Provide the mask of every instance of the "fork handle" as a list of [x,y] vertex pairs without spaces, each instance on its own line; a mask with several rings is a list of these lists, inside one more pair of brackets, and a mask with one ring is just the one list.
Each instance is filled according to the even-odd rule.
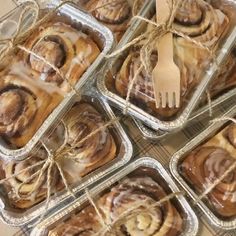
[[[173,62],[173,37],[172,33],[168,33],[162,37],[158,40],[157,46],[158,52],[158,64],[163,63]],[[168,1],[166,0],[156,0],[156,17],[157,23],[161,24],[166,22],[167,21],[170,14],[170,10],[169,8]]]
[[168,63],[173,62],[174,52],[173,35],[172,33],[168,33],[166,34],[158,40],[157,44],[158,56],[158,64],[164,64]]

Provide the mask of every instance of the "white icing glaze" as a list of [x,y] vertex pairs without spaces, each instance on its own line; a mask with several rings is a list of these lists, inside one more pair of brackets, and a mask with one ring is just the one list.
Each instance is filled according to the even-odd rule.
[[92,51],[92,48],[89,44],[86,49],[86,51],[82,51],[77,54],[72,60],[69,68],[66,74],[66,77],[69,78],[72,72],[73,68],[77,65],[84,65],[85,67],[89,67],[90,65],[90,63],[88,59],[86,58],[89,57],[91,55]]
[[30,74],[30,70],[28,66],[22,61],[12,64],[10,71],[10,74],[14,74],[19,76],[21,79],[22,80],[29,82],[31,85],[32,83],[32,82],[37,86],[41,88],[45,91],[50,94],[56,92],[62,94],[61,90],[56,86],[52,84],[46,83],[45,82],[40,80],[40,78],[32,78],[32,75]]

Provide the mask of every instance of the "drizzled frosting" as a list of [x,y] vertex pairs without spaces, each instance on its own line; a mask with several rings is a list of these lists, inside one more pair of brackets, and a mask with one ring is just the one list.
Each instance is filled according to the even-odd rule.
[[[134,98],[134,102],[140,104],[140,101],[146,111],[153,114],[162,119],[167,120],[177,114],[178,112],[188,100],[188,96],[199,83],[201,78],[202,72],[207,69],[210,62],[210,56],[208,51],[200,47],[191,41],[191,39],[196,41],[214,51],[220,39],[227,28],[229,20],[225,14],[219,10],[214,8],[207,2],[201,0],[197,1],[189,0],[184,2],[177,12],[173,27],[177,31],[181,32],[189,38],[187,39],[174,35],[174,60],[180,69],[181,75],[181,105],[179,109],[171,109],[167,108],[161,109],[156,108],[152,83],[151,72],[157,63],[158,59],[155,42],[149,42],[149,47],[146,51],[153,49],[152,53],[148,59],[150,62],[149,68],[144,68],[138,76],[131,92],[131,98]],[[123,97],[127,96],[127,91],[131,81],[136,73],[141,64],[140,53],[140,49],[147,39],[144,39],[137,47],[133,49],[125,59],[117,76],[115,82],[115,88],[119,94]],[[147,34],[155,27],[150,24],[147,29]],[[152,20],[156,20],[154,16]]]
[[[48,23],[40,27],[39,31],[36,31],[27,41],[24,46],[32,51],[36,55],[25,53],[23,55],[25,61],[33,70],[39,74],[39,79],[41,79],[45,82],[49,82],[59,87],[62,91],[66,92],[70,90],[73,85],[77,82],[86,70],[98,56],[100,52],[100,50],[97,45],[90,36],[64,23]],[[60,76],[52,67],[52,66],[60,70]],[[36,56],[41,57],[50,64],[46,63]],[[69,80],[70,86],[68,83]]]
[[[222,131],[211,139],[203,146],[198,147],[198,148],[188,155],[184,161],[181,165],[181,172],[188,182],[200,193],[204,192],[207,189],[212,186],[213,183],[224,175],[227,170],[235,163],[236,159],[235,153],[236,149],[236,146],[231,146],[234,142],[234,132],[236,125],[231,125]],[[218,184],[207,196],[209,200],[208,203],[212,206],[216,213],[223,217],[232,217],[236,216],[236,171],[234,170],[226,176],[221,183]]]
[[[43,166],[43,163],[33,168],[23,172],[22,173],[10,178],[9,177],[20,172],[24,170],[30,166],[34,165],[46,159],[48,153],[43,149],[39,149],[31,158],[27,158],[22,161],[9,161],[8,163],[2,164],[1,169],[3,169],[6,178],[10,179],[4,183],[4,188],[8,191],[9,201],[10,205],[17,208],[23,209],[27,209],[46,198],[47,192],[47,175],[43,174],[40,179],[38,179],[39,173]],[[56,168],[53,166],[51,173],[52,180],[51,187],[55,190],[58,183],[59,178],[59,174]],[[18,198],[17,191],[19,195],[20,199]]]
[[[68,137],[66,141],[66,147],[71,149],[69,153],[70,159],[61,159],[61,164],[68,175],[68,179],[71,179],[72,182],[101,166],[108,162],[114,158],[116,153],[116,146],[112,136],[108,129],[102,129],[105,123],[101,114],[98,113],[94,107],[87,103],[83,103],[79,104],[76,104],[68,113],[64,119],[64,122]],[[101,130],[93,135],[89,138],[83,141],[86,137],[98,129],[101,128]]]
[[[111,189],[110,191],[99,198],[96,204],[103,217],[106,224],[110,224],[117,219],[128,210],[137,208],[135,213],[131,211],[129,215],[120,220],[120,224],[113,228],[112,234],[119,236],[134,236],[143,235],[147,236],[151,235],[170,236],[175,236],[180,235],[183,225],[182,218],[180,214],[170,201],[167,202],[153,208],[151,207],[148,209],[142,206],[152,205],[166,196],[166,194],[160,185],[154,181],[149,177],[135,177],[124,179],[121,183]],[[51,236],[55,235],[60,236],[70,236],[81,235],[85,236],[100,235],[110,235],[110,232],[103,234],[101,232],[102,226],[96,213],[92,206],[88,206],[78,214],[73,216],[65,222],[59,225],[48,234]]]

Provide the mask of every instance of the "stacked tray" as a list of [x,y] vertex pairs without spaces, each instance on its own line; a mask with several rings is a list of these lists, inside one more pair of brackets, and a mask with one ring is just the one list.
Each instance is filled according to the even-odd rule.
[[[183,57],[184,63],[182,74],[189,68],[198,68],[196,74],[189,69],[189,74],[182,78],[182,104],[179,109],[174,109],[164,108],[156,109],[153,94],[150,77],[148,76],[146,71],[141,71],[141,75],[137,79],[130,93],[130,101],[128,104],[126,99],[128,87],[132,78],[139,67],[140,63],[139,54],[140,46],[143,42],[138,43],[119,54],[108,64],[104,71],[98,79],[98,86],[99,90],[113,105],[122,110],[124,110],[130,115],[140,120],[154,130],[161,130],[167,132],[172,132],[181,128],[188,120],[194,109],[200,101],[200,98],[204,93],[208,85],[214,78],[218,72],[218,68],[223,64],[235,43],[235,36],[236,30],[235,25],[236,19],[231,13],[235,11],[236,5],[230,1],[212,1],[213,7],[221,9],[221,13],[217,12],[218,15],[224,12],[228,22],[226,27],[220,29],[217,45],[214,45],[215,49],[215,60],[209,61],[209,55],[202,61],[198,62],[198,58],[194,58],[195,52],[194,50],[198,50],[204,54],[206,53],[204,50],[192,45],[189,46],[190,42],[186,42],[180,37],[176,37],[176,43],[175,48],[176,52],[176,56]],[[125,46],[134,39],[151,29],[142,19],[138,19],[133,25],[129,33],[127,33],[126,38],[120,42],[117,48],[118,50]],[[143,12],[142,17],[152,20],[155,13],[155,1],[151,1]],[[183,27],[183,32],[194,31],[198,25],[188,28],[186,21],[182,26],[178,24],[174,25],[179,28]],[[201,36],[197,35],[196,38],[205,39],[206,30]],[[153,64],[156,60],[155,51],[152,55]],[[195,32],[188,36],[195,38]],[[193,53],[192,58],[192,62],[188,53]],[[190,46],[193,51],[188,51]],[[191,64],[191,62],[195,63],[195,59],[197,64]],[[191,9],[191,3],[188,8]],[[208,44],[203,40],[206,45]],[[204,17],[202,20],[206,20]]]
[[[27,52],[21,51],[12,55],[6,60],[13,60],[9,67],[3,64],[1,71],[2,75],[8,77],[5,84],[1,84],[1,90],[10,93],[19,91],[15,91],[16,86],[29,91],[32,95],[36,97],[35,102],[37,106],[33,111],[26,110],[29,121],[19,130],[13,122],[21,122],[22,117],[18,114],[19,117],[8,117],[4,112],[1,116],[11,119],[13,124],[8,124],[0,128],[7,131],[1,135],[0,151],[4,157],[8,158],[21,159],[28,155],[37,144],[42,137],[65,112],[71,104],[71,102],[77,95],[74,89],[70,89],[71,82],[77,91],[89,80],[96,69],[98,69],[104,59],[104,55],[108,53],[112,48],[113,44],[113,38],[112,34],[108,29],[97,22],[91,16],[66,3],[56,10],[55,15],[50,23],[45,23],[40,27],[45,27],[45,31],[36,27],[31,36],[23,42],[23,46],[42,56],[47,54],[52,56],[48,59],[55,63],[59,63],[61,69],[65,74],[67,69],[69,73],[73,73],[73,79],[68,83],[66,81],[62,82],[60,77],[51,72],[46,66],[40,65],[37,58],[33,56],[29,57]],[[23,11],[23,7],[19,7],[13,11],[7,19],[8,20],[18,15]],[[76,69],[74,65],[69,69],[70,64],[76,65],[82,59],[87,63]],[[32,81],[27,81],[28,75],[33,73],[33,79],[40,82],[34,85]],[[70,50],[65,61],[64,48]],[[90,45],[79,48],[83,44],[85,44],[85,39],[89,41]],[[8,102],[6,95],[1,94],[4,103]],[[50,8],[43,10],[40,14],[45,15]],[[85,54],[88,58],[78,58]],[[89,51],[93,48],[95,55]],[[6,107],[4,111],[7,112],[10,107]],[[44,46],[46,51],[41,51]],[[25,19],[27,25],[27,15]],[[78,54],[77,58],[73,54]],[[54,50],[55,54],[51,54]],[[33,114],[37,112],[37,115]]]
[[[210,83],[208,91],[210,96],[210,101],[208,100],[207,95],[203,96],[202,100],[198,106],[188,120],[188,123],[194,121],[198,118],[203,116],[208,117],[207,116],[211,115],[210,109],[217,111],[221,110],[222,108],[226,108],[226,111],[235,104],[236,84],[236,75],[235,66],[236,60],[235,53],[235,49],[231,51],[229,58],[226,60],[213,81]],[[138,128],[145,138],[156,140],[166,137],[171,135],[171,132],[165,132],[161,130],[156,131],[150,128],[139,120],[134,118],[134,121]]]
[[[71,197],[71,193],[66,191],[65,184],[75,194],[88,185],[128,162],[132,155],[132,146],[127,136],[108,105],[95,88],[88,91],[83,90],[83,85],[92,79],[93,73],[98,70],[106,54],[110,51],[113,45],[113,37],[111,31],[100,24],[89,15],[81,11],[71,4],[65,4],[57,8],[53,5],[40,11],[41,18],[50,11],[56,10],[49,22],[43,22],[33,29],[31,35],[21,42],[24,47],[36,54],[30,55],[26,54],[24,50],[14,52],[9,56],[12,61],[9,65],[3,64],[1,73],[4,79],[1,83],[1,142],[0,146],[1,156],[1,180],[6,180],[1,183],[1,218],[8,224],[17,226],[26,224],[44,213],[45,209],[49,211],[60,204],[64,200]],[[46,58],[51,64],[60,65],[60,69],[65,73],[73,72],[72,81],[60,81],[60,77],[37,59],[37,55]],[[22,13],[28,6],[22,5],[11,12],[4,20],[9,22],[20,18]],[[57,154],[64,149],[64,157],[69,153],[76,159],[68,158],[65,164],[63,160],[59,160],[50,167],[47,165],[51,155],[55,158],[63,158]],[[21,30],[28,29],[33,13],[29,11],[24,16]],[[47,204],[48,175],[53,176],[51,195],[53,195]],[[89,133],[96,130],[100,131],[87,140],[83,140]],[[17,111],[17,105],[25,105],[25,107]],[[73,141],[83,141],[78,147]],[[102,129],[110,120],[115,121]],[[36,173],[39,177],[42,173],[46,175],[38,179]],[[67,52],[66,57],[60,54]],[[78,64],[78,68],[71,67]],[[35,104],[38,110],[33,109]],[[47,173],[40,172],[42,169]],[[28,75],[33,75],[31,79]],[[56,167],[59,162],[60,167]]]
[[[106,214],[104,218],[108,224],[115,220],[117,223],[110,232],[114,231],[118,235],[123,235],[125,231],[131,235],[137,235],[140,233],[145,233],[150,235],[154,232],[163,235],[180,235],[178,234],[195,236],[198,231],[198,221],[196,216],[183,196],[178,195],[165,201],[159,206],[154,207],[150,214],[145,213],[145,207],[152,208],[152,205],[159,202],[172,193],[177,193],[180,191],[173,181],[170,176],[161,165],[161,164],[151,158],[146,157],[137,160],[127,166],[98,185],[89,190],[89,196],[85,194],[60,211],[41,222],[31,233],[32,236],[61,235],[66,235],[67,232],[70,235],[83,233],[94,233],[90,235],[96,235],[99,229],[102,236],[102,226],[95,211],[89,203],[88,197],[92,198],[100,211],[102,215]],[[132,215],[132,208],[140,212],[136,215]],[[123,214],[125,214],[120,223],[117,219]],[[130,210],[129,214],[125,215],[126,210]],[[109,206],[112,202],[115,206]]]
[[[41,146],[37,147],[31,155],[20,161],[13,160],[1,159],[0,170],[1,168],[1,180],[15,174],[37,163],[40,163],[33,168],[4,182],[1,186],[1,192],[0,196],[1,204],[1,216],[3,221],[8,224],[16,226],[27,224],[45,212],[45,204],[47,196],[47,176],[46,173],[39,185],[35,186],[38,178],[33,178],[30,183],[25,183],[20,191],[20,196],[23,196],[23,200],[19,201],[15,193],[20,185],[36,172],[40,172],[41,168],[45,165],[48,155],[59,151],[63,145],[69,150],[60,157],[54,157],[59,159],[67,156],[67,152],[73,152],[70,154],[76,158],[72,158],[57,160],[66,178],[66,182],[69,186],[70,190],[75,194],[102,177],[122,166],[129,161],[132,155],[132,145],[120,124],[116,121],[106,129],[100,131],[95,135],[90,138],[77,147],[72,145],[77,136],[78,141],[83,140],[84,136],[88,134],[110,120],[114,120],[115,116],[108,104],[100,97],[96,90],[91,91],[83,94],[79,100],[75,99],[72,106],[68,111],[66,116],[62,120],[49,135],[43,137]],[[60,205],[62,201],[71,199],[72,195],[65,188],[65,184],[57,168],[54,165],[50,174],[53,178],[51,196],[49,200],[48,211]],[[34,193],[30,192],[35,188]]]
[[[170,165],[171,173],[184,190],[177,187],[168,171],[154,157],[132,158],[133,152],[132,144],[117,118],[110,108],[109,103],[133,116],[144,136],[155,139],[160,139],[182,128],[187,122],[205,118],[209,108],[206,104],[205,91],[208,89],[212,98],[212,108],[216,110],[224,104],[225,116],[235,116],[235,108],[229,111],[235,103],[235,81],[227,78],[234,78],[234,54],[229,54],[236,41],[236,4],[229,0],[205,1],[195,2],[187,1],[183,12],[179,12],[174,24],[178,29],[190,37],[193,41],[174,36],[175,52],[175,59],[181,70],[181,80],[182,92],[180,109],[156,109],[148,75],[144,70],[138,77],[140,81],[131,88],[130,98],[126,99],[131,77],[138,71],[140,60],[139,51],[145,43],[145,39],[123,50],[133,39],[154,29],[144,19],[153,20],[155,13],[155,1],[141,1],[138,6],[138,0],[122,0],[107,6],[108,0],[74,0],[75,4],[58,1],[44,5],[39,14],[39,20],[35,23],[36,11],[27,11],[20,25],[20,32],[25,32],[16,47],[1,61],[0,68],[1,77],[0,88],[0,216],[5,223],[16,226],[37,223],[31,234],[32,236],[75,235],[153,235],[154,233],[171,236],[183,235],[196,236],[200,226],[193,206],[198,205],[212,224],[226,231],[236,229],[234,215],[220,217],[218,212],[214,211],[214,202],[210,202],[212,191],[198,202],[198,198],[204,190],[205,182],[195,189],[195,184],[180,167],[186,157],[198,146],[204,146],[226,124],[218,123],[212,125],[172,157]],[[3,21],[11,24],[18,21],[28,5],[21,5],[6,16]],[[200,39],[214,51],[212,59],[203,48],[192,42],[196,39]],[[228,145],[234,145],[234,131],[228,131],[221,136],[229,141]],[[191,28],[185,21],[184,13],[188,13],[193,8],[197,11],[188,20],[193,20]],[[150,54],[151,61],[157,62],[157,55],[155,51]],[[107,59],[107,54],[116,52],[112,59]],[[200,25],[200,34],[195,35],[198,25]],[[138,13],[142,19],[133,17]],[[114,13],[119,10],[119,19]],[[228,179],[219,182],[224,185]],[[47,20],[42,17],[49,13]],[[192,169],[185,165],[186,170]]]

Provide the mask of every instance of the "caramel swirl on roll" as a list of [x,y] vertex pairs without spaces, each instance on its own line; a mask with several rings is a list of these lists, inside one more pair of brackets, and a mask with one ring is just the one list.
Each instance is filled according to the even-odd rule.
[[211,97],[214,97],[219,95],[231,89],[236,87],[236,54],[234,50],[228,57],[225,62],[222,66],[219,73],[218,73],[216,77],[212,82],[210,86],[209,90]]
[[183,2],[178,9],[175,16],[175,20],[181,24],[185,25],[195,25],[201,22],[203,16],[203,12],[201,8],[200,9],[199,1],[187,0]]
[[236,125],[234,124],[232,125],[231,125],[225,130],[224,135],[224,136],[233,147],[236,148]]
[[[177,12],[175,19],[174,27],[176,30],[181,32],[197,41],[198,41],[207,46],[210,47],[214,46],[219,39],[221,35],[225,30],[229,22],[228,18],[223,12],[218,9],[214,9],[210,4],[203,0],[194,1],[192,0],[186,0],[182,5]],[[177,39],[186,43],[184,39],[181,38]]]
[[[7,189],[9,198],[9,203],[14,207],[21,209],[27,209],[31,207],[45,199],[47,195],[47,175],[44,173],[38,181],[38,179],[40,170],[42,169],[43,165],[39,165],[27,170],[23,172],[21,171],[42,161],[46,159],[48,153],[43,149],[41,149],[31,157],[26,159],[22,161],[12,161],[2,164],[1,168],[3,168],[4,178],[10,178],[4,183],[4,187]],[[53,190],[59,182],[59,173],[54,165],[51,172],[51,179],[52,181],[51,184]],[[21,173],[15,176],[16,177],[11,177],[20,172]],[[20,199],[18,199],[17,192],[18,192]]]
[[[181,165],[181,172],[186,179],[196,190],[200,192],[204,192],[211,184],[222,176],[236,160],[228,151],[219,147],[209,146],[204,146],[197,149],[190,153]],[[236,216],[236,172],[233,171],[219,184],[207,195],[210,203],[218,214],[223,217],[231,217]]]
[[[209,48],[213,52],[215,52],[220,40],[224,35],[229,24],[229,20],[227,16],[220,10],[212,7],[210,4],[205,1],[201,0],[197,1],[189,0],[185,1],[177,12],[174,23],[173,28],[178,31],[182,33],[191,39]],[[175,50],[178,57],[188,68],[192,68],[190,72],[196,73],[206,69],[211,60],[211,56],[208,51],[202,48],[189,40],[182,37],[175,36],[175,39],[178,46]],[[198,74],[194,80],[198,83],[202,74]]]
[[[150,209],[143,207],[145,206],[152,205],[167,196],[163,188],[149,177],[134,177],[130,178],[127,178],[108,192],[98,199],[96,204],[101,213],[104,218],[104,222],[108,225],[117,220],[124,213],[133,208],[140,211],[133,212],[131,211],[129,215],[122,219],[120,219],[120,224],[113,227],[111,232],[115,235],[120,236],[122,235],[127,236],[146,235],[175,236],[180,235],[183,225],[183,220],[180,214],[170,200],[154,208],[150,207]],[[48,235],[66,236],[85,235],[87,236],[97,235],[104,235],[100,233],[103,225],[98,226],[99,220],[94,209],[90,205],[82,211],[51,231]],[[105,235],[111,235],[108,231]]]
[[[27,75],[22,72],[18,74],[8,74],[3,76],[0,82],[0,135],[2,135],[4,139],[15,147],[19,148],[24,146],[33,136],[42,123],[52,111],[58,104],[62,98],[60,94],[53,90],[44,91],[42,87],[39,86],[29,79],[27,79],[27,76],[33,76],[33,74]],[[16,68],[20,65],[14,63],[13,67]]]
[[84,8],[88,11],[97,19],[104,24],[114,32],[118,41],[119,41],[122,36],[127,28],[130,20],[132,16],[132,7],[130,4],[128,0],[118,0],[114,1],[110,0],[89,0],[84,3]]
[[48,236],[94,236],[100,229],[101,231],[101,225],[99,221],[98,217],[95,212],[93,207],[92,206],[88,206],[77,215],[73,215],[69,220],[61,223],[53,230],[49,232]]
[[111,1],[108,0],[102,0],[98,2],[94,11],[93,10],[93,14],[96,18],[105,23],[112,24],[119,24],[126,20],[128,17],[129,19],[130,11],[130,7],[127,1],[117,1],[117,3],[115,3],[115,2],[108,5],[105,4],[107,4]]
[[[92,39],[91,37],[80,31],[64,23],[48,23],[41,26],[38,31],[34,32],[26,42],[24,46],[40,57],[45,59],[49,64],[46,63],[33,54],[23,53],[23,56],[25,60],[32,69],[39,74],[39,78],[44,81],[56,84],[58,86],[64,91],[70,91],[69,81],[71,85],[75,85],[76,83],[87,69],[99,55],[100,51],[97,45]],[[58,68],[65,78],[62,78],[51,66]]]
[[[108,129],[102,129],[97,132],[97,131],[100,128],[105,125],[103,118],[94,107],[87,103],[79,103],[74,106],[67,114],[64,120],[65,125],[67,132],[68,137],[66,146],[73,148],[72,149],[69,154],[72,158],[62,160],[62,165],[64,169],[68,174],[68,179],[71,179],[71,183],[72,182],[81,177],[103,165],[111,160],[115,158],[116,152],[116,145],[114,140]],[[88,138],[85,138],[89,135],[94,132],[96,132],[95,134]]]

